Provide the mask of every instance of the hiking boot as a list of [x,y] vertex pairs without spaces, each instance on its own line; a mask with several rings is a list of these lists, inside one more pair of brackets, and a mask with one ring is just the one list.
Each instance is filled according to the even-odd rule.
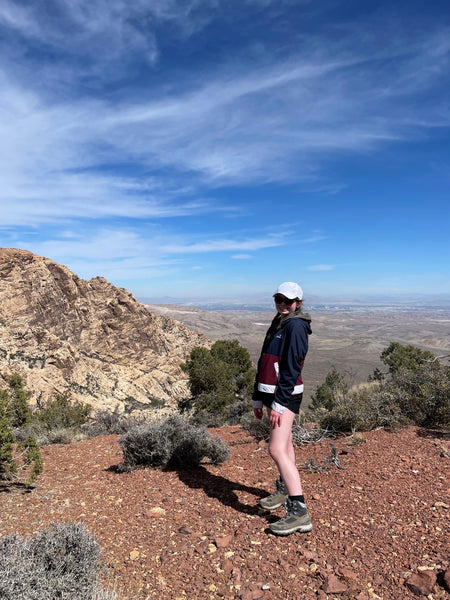
[[259,503],[262,508],[269,511],[274,510],[283,505],[288,499],[288,493],[284,483],[281,479],[276,479],[276,491],[270,495],[260,500]]
[[297,531],[302,532],[307,532],[311,531],[313,527],[305,504],[303,504],[297,500],[292,501],[288,499],[287,504],[286,515],[277,521],[269,525],[269,529],[274,533],[278,535],[288,535]]

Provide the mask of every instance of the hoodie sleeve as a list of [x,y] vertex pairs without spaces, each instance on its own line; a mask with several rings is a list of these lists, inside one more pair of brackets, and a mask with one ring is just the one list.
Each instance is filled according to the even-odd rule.
[[278,313],[273,319],[269,328],[266,333],[259,359],[257,365],[257,370],[255,378],[254,387],[252,397],[253,404],[253,408],[263,408],[263,403],[260,396],[260,392],[258,390],[258,383],[261,361],[262,356],[265,350],[270,339],[274,333],[278,329],[278,325],[280,320]]
[[303,319],[294,319],[285,324],[285,341],[280,363],[278,381],[275,395],[275,399],[272,408],[278,412],[284,412],[284,409],[288,404],[299,376],[301,375],[302,363],[308,351],[308,340],[309,326]]

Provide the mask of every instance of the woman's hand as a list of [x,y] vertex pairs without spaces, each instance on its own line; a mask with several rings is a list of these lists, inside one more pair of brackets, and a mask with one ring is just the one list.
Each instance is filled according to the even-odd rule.
[[261,408],[253,408],[254,415],[256,419],[261,420],[263,416],[263,409]]
[[281,426],[282,414],[279,413],[272,409],[270,413],[269,421],[270,423],[270,427],[274,429],[275,428]]

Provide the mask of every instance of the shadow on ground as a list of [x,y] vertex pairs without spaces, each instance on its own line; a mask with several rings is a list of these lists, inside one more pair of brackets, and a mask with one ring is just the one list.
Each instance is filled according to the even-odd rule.
[[35,486],[28,486],[24,483],[11,481],[0,481],[0,493],[5,493],[20,492],[23,494],[31,493]]
[[[193,489],[198,489],[202,488],[207,496],[218,499],[223,504],[243,513],[253,515],[260,514],[260,509],[257,505],[258,499],[268,494],[264,490],[246,485],[209,472],[206,468],[200,465],[198,467],[187,469],[174,468],[180,479],[185,485]],[[237,492],[242,492],[258,497],[255,499],[249,499],[250,504],[243,503],[240,499]]]

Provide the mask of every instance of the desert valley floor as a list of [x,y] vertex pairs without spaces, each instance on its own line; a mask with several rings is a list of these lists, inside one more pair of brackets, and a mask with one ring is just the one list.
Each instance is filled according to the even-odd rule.
[[[443,358],[444,363],[450,359],[450,310],[445,309],[421,310],[342,310],[324,311],[305,308],[311,313],[313,333],[310,337],[308,353],[304,368],[305,402],[309,401],[312,393],[324,380],[326,375],[333,367],[347,375],[349,381],[355,383],[364,382],[376,367],[387,370],[379,359],[382,350],[393,341],[417,346]],[[203,333],[211,339],[238,339],[242,346],[248,349],[253,361],[257,361],[266,330],[274,314],[271,310],[259,312],[229,310],[217,312],[201,310],[195,307],[171,305],[147,305],[150,311],[184,322],[190,329]]]

